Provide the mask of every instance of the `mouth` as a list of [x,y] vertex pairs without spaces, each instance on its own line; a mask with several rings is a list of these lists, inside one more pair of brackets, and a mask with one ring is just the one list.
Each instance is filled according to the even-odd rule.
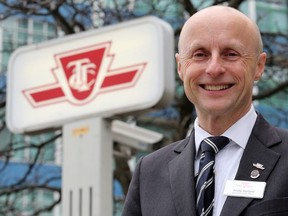
[[204,84],[199,86],[208,91],[222,91],[230,88],[234,85],[232,84],[228,84],[214,85],[210,85],[206,84],[205,86]]

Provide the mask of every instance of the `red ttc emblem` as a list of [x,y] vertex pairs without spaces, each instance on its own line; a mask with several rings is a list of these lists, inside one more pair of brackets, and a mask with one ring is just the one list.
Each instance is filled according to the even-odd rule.
[[113,69],[112,64],[115,56],[110,53],[111,41],[93,46],[54,55],[56,63],[56,67],[51,70],[55,82],[48,84],[24,90],[23,91],[24,94],[33,107],[36,107],[63,102],[69,102],[75,105],[82,105],[88,103],[94,99],[98,94],[109,91],[113,91],[125,88],[133,87],[136,83],[147,63],[134,64],[129,66]]

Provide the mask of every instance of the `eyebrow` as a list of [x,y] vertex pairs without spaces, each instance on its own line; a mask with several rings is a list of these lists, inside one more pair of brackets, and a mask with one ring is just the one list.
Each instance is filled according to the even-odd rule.
[[192,43],[188,45],[183,48],[183,45],[181,49],[179,49],[179,53],[182,55],[185,54],[183,55],[188,55],[188,54],[192,52],[190,51],[196,50],[200,48],[203,48],[203,46],[200,42],[196,41],[192,42]]
[[[207,49],[207,43],[204,42],[206,41],[196,40],[190,44],[179,50],[181,55],[189,55],[192,51],[200,49]],[[225,42],[225,44],[220,44],[220,48],[224,50],[225,49],[232,49],[239,52],[243,53],[246,49],[247,50],[244,44],[240,43],[239,40],[235,39],[231,39],[229,42]]]

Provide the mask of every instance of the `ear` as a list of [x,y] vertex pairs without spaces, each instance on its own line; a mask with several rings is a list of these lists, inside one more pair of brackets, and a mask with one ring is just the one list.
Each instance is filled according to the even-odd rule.
[[260,79],[263,73],[265,68],[266,60],[267,56],[265,52],[262,52],[259,56],[258,62],[257,65],[257,72],[256,72],[254,80],[257,81]]
[[183,77],[182,73],[181,68],[180,56],[178,52],[177,54],[176,52],[175,57],[177,65],[177,71],[179,76],[181,80],[183,80],[182,77]]

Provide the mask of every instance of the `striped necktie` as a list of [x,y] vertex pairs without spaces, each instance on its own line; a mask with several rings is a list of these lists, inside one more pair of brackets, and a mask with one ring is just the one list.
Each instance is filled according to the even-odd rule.
[[214,168],[215,154],[219,152],[226,145],[230,142],[228,138],[223,136],[216,136],[214,137],[208,137],[202,141],[200,147],[201,153],[198,176],[197,179],[196,186],[197,204],[196,202],[197,214],[199,216],[212,216],[214,203]]

